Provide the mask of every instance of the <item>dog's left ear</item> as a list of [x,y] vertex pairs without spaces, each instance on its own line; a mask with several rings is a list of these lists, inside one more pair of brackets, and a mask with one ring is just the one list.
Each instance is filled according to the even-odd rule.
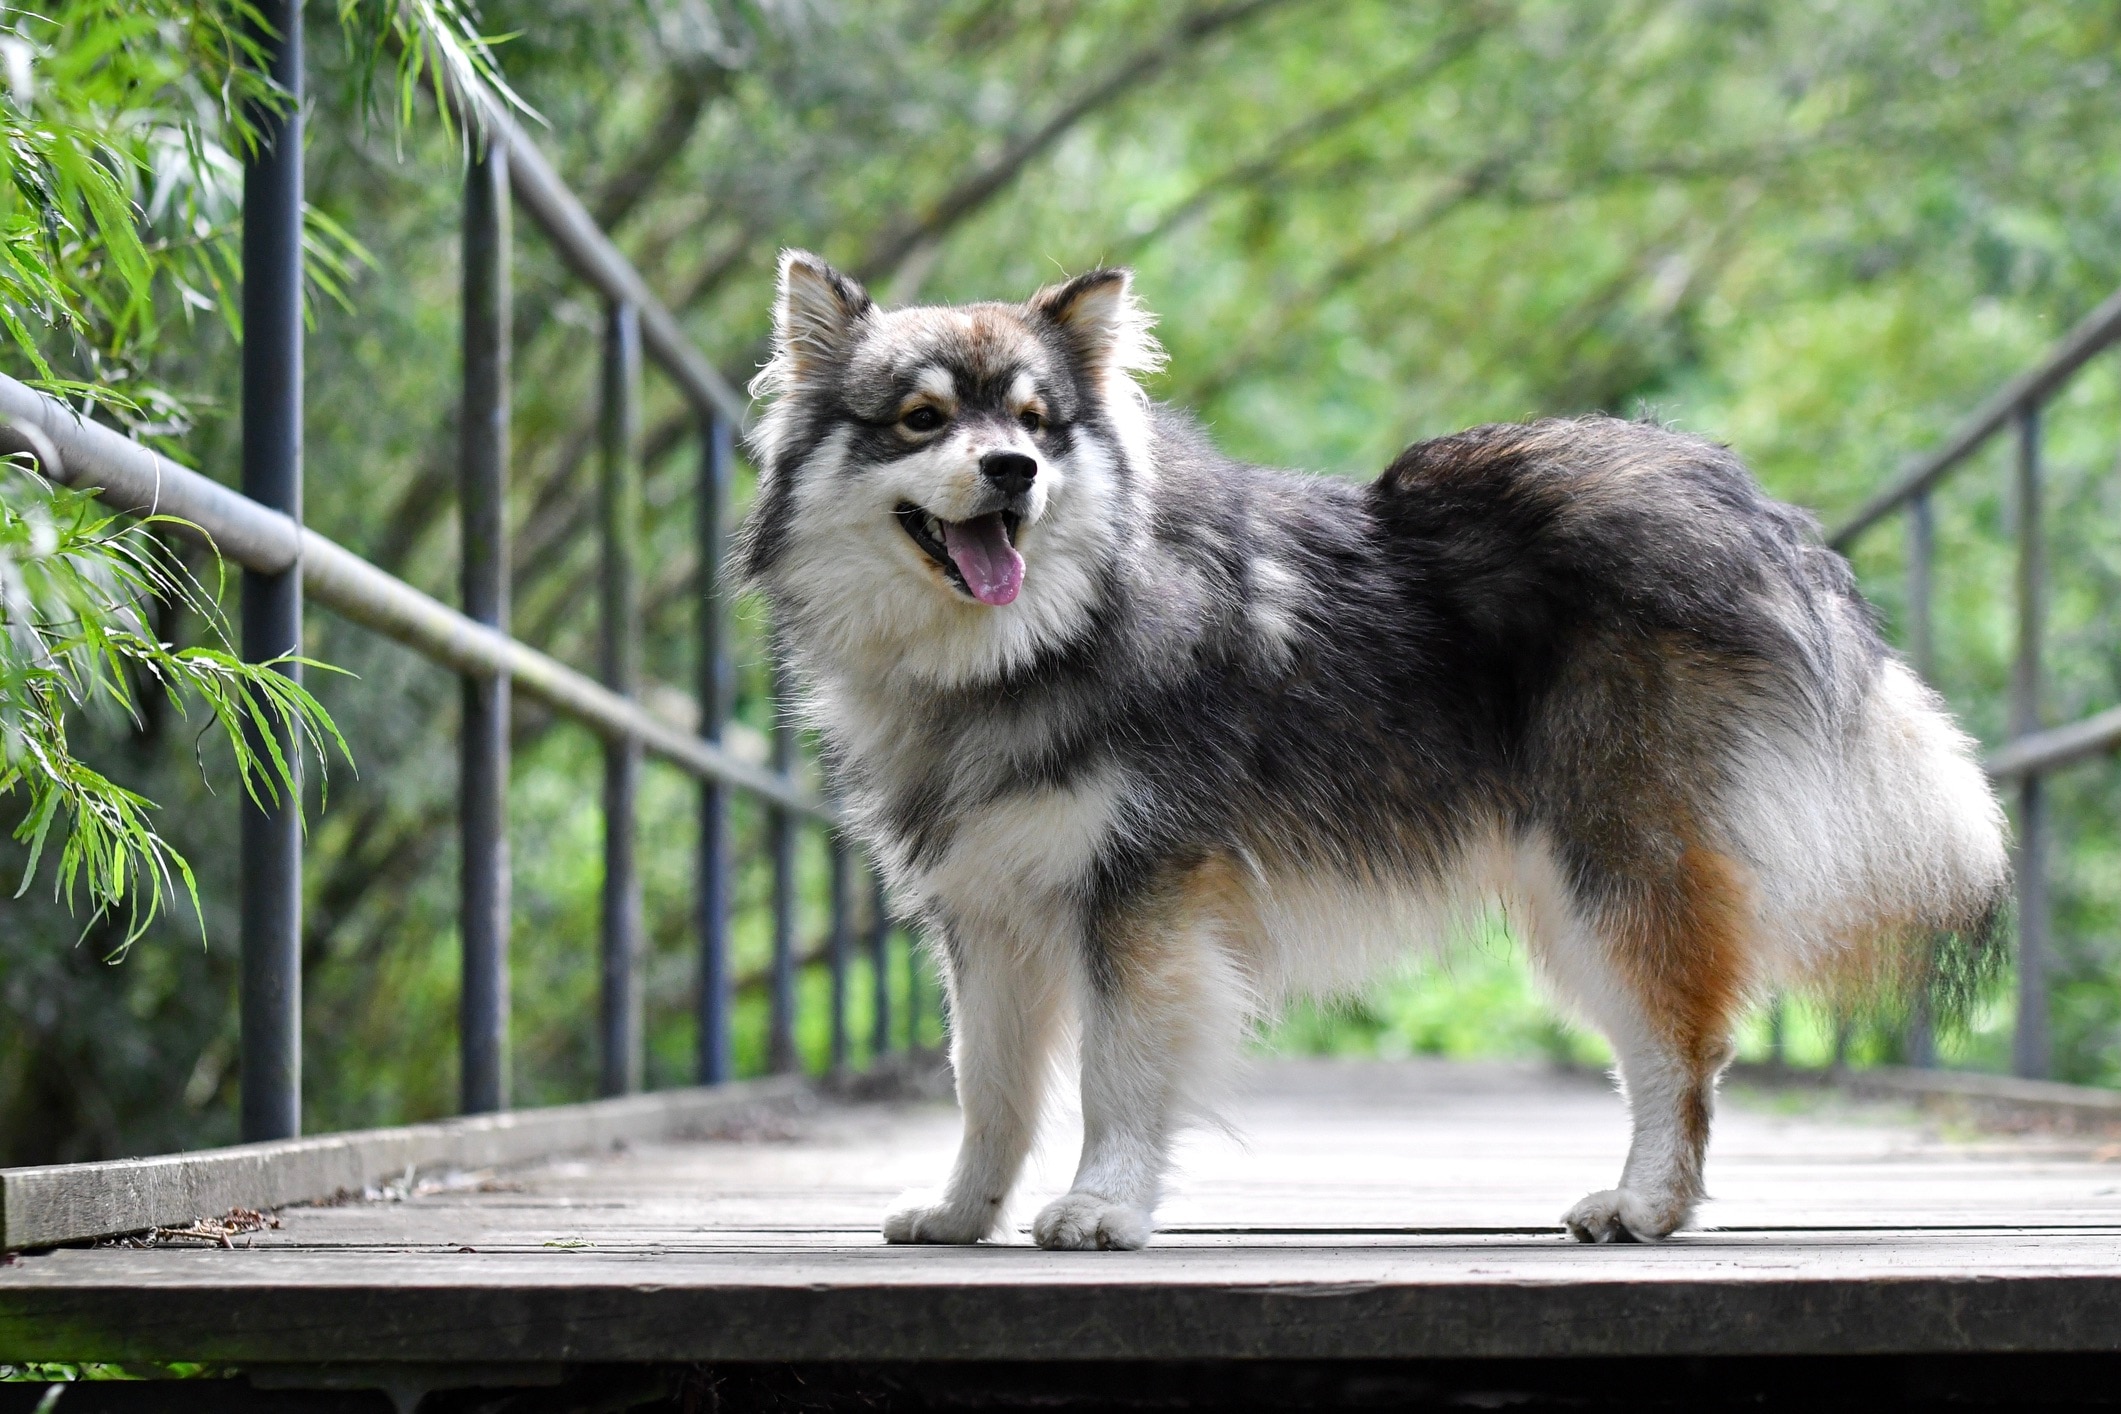
[[1054,325],[1067,341],[1077,360],[1087,369],[1132,374],[1153,372],[1163,365],[1163,352],[1151,333],[1154,320],[1134,296],[1132,271],[1122,268],[1099,268],[1039,291],[1029,302],[1030,311]]

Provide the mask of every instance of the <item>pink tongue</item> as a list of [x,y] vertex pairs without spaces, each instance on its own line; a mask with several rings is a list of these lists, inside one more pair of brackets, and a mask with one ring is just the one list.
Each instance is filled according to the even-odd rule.
[[981,602],[996,607],[1010,604],[1020,592],[1024,568],[1022,558],[1008,540],[1000,513],[992,513],[964,522],[943,521],[944,547],[975,597]]

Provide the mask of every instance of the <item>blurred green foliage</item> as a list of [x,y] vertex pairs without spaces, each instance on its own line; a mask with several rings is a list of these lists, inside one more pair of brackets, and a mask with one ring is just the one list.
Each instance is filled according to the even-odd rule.
[[[1841,515],[2121,282],[2121,13],[2088,0],[1470,0],[876,0],[486,0],[477,13],[556,162],[714,359],[740,381],[761,358],[774,251],[812,246],[897,300],[1013,296],[1104,259],[1134,264],[1173,357],[1156,393],[1197,411],[1237,453],[1336,474],[1370,474],[1407,440],[1490,419],[1599,408],[1658,417],[1733,443],[1779,494]],[[319,529],[446,599],[453,596],[459,142],[416,107],[409,126],[369,110],[359,54],[317,42],[310,201],[375,262],[317,314],[309,359],[309,517]],[[358,675],[317,685],[363,765],[313,829],[308,859],[308,1122],[313,1128],[446,1113],[454,1104],[454,681],[358,629],[312,614],[312,651]],[[232,1132],[234,808],[199,785],[182,741],[156,730],[106,733],[94,759],[165,804],[173,839],[199,864],[212,947],[171,931],[111,970],[54,909],[24,900],[0,928],[0,1157],[14,1163],[211,1142]],[[593,663],[595,304],[519,220],[514,512],[517,632],[573,663]],[[595,743],[525,704],[518,712],[514,803],[517,1095],[530,1102],[591,1092],[598,829]],[[2121,701],[2115,603],[2121,382],[2107,358],[2075,382],[2050,415],[2054,722]],[[1549,1019],[1504,936],[1491,933],[1447,968],[1423,965],[1349,1009],[1303,1011],[1270,1038],[1289,1047],[1596,1056],[1595,1043]],[[2095,763],[2059,778],[2057,1065],[2068,1079],[2121,1082],[2121,777]],[[2000,449],[1968,469],[1939,500],[1939,684],[1983,737],[1997,738],[2010,645],[2008,529]],[[690,1073],[692,790],[658,767],[645,797],[653,1082]],[[648,676],[665,685],[691,681],[693,424],[672,391],[649,381]],[[202,319],[156,344],[147,372],[189,411],[180,450],[216,476],[235,467],[234,342],[224,322]],[[1889,524],[1857,549],[1864,580],[1897,632],[1903,541]],[[755,607],[744,608],[738,717],[754,733],[770,726]],[[766,873],[745,864],[739,971],[763,964]],[[1964,1060],[1994,1064],[2008,1015],[1995,1010],[1958,1044]],[[1783,1030],[1793,1057],[1823,1058],[1832,1028],[1793,1012]],[[823,852],[806,844],[805,937],[822,931]],[[757,1012],[745,1011],[743,1059],[759,1064]],[[1888,1057],[1890,1037],[1857,1036],[1854,1055]],[[758,821],[741,814],[738,835],[755,862]]]

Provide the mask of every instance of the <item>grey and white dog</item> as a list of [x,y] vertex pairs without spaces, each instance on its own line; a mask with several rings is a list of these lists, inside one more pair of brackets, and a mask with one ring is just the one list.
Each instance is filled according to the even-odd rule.
[[1289,995],[1350,988],[1407,946],[1441,938],[1463,911],[1503,900],[1548,985],[1610,1039],[1633,1116],[1634,1142],[1616,1187],[1583,1198],[1564,1221],[1583,1240],[1659,1239],[1685,1222],[1699,1197],[1713,1095],[1740,1009],[1766,986],[1902,986],[1926,980],[1940,936],[1976,950],[1991,934],[2008,875],[2002,819],[1964,735],[1880,638],[1847,568],[1804,514],[1766,497],[1727,449],[1653,426],[1599,417],[1486,427],[1410,447],[1369,485],[1265,469],[1222,457],[1187,417],[1148,401],[1136,379],[1162,358],[1124,270],[1096,270],[1015,303],[887,310],[814,255],[790,251],[781,259],[774,354],[753,389],[771,400],[751,439],[762,480],[743,546],[852,819],[939,950],[948,980],[963,1146],[940,1200],[888,1217],[891,1242],[971,1243],[992,1234],[1033,1139],[1050,1070],[1067,1037],[1079,1043],[1084,1146],[1072,1189],[1039,1212],[1032,1233],[1047,1248],[1137,1248],[1148,1240],[1174,1131],[1209,1105],[1255,1020]]

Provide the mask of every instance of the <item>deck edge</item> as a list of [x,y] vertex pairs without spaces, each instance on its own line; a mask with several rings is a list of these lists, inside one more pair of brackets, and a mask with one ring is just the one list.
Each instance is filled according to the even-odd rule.
[[711,1087],[693,1087],[573,1104],[148,1157],[75,1164],[0,1169],[0,1251],[65,1244],[166,1226],[180,1226],[241,1208],[264,1210],[361,1191],[420,1168],[475,1169],[521,1163],[548,1155],[697,1135],[754,1109],[786,1106],[815,1089],[803,1076],[783,1076]]
[[1912,1101],[1954,1101],[2015,1118],[2038,1116],[2075,1125],[2121,1126],[2121,1090],[1981,1072],[1890,1066],[1813,1070],[1743,1062],[1726,1072],[1729,1079],[1764,1087],[1838,1088],[1858,1097]]

